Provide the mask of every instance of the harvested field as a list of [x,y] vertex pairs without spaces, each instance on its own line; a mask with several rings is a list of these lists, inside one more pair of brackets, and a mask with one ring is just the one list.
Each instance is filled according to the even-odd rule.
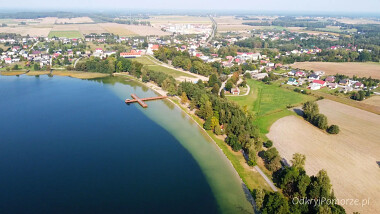
[[114,23],[101,23],[100,26],[110,33],[116,34],[122,36],[130,36],[137,35],[136,33],[130,30],[125,27],[126,25]]
[[359,63],[349,62],[345,63],[323,62],[296,62],[296,63],[289,65],[294,68],[298,68],[302,69],[318,71],[321,70],[321,71],[325,71],[327,75],[343,74],[351,77],[354,75],[361,77],[369,77],[371,76],[373,78],[380,79],[380,64],[378,63]]
[[361,102],[367,103],[365,104],[373,105],[379,107],[380,107],[380,96],[376,95],[378,96],[373,96],[368,99],[367,99]]
[[138,35],[142,36],[153,35],[163,36],[164,35],[169,35],[169,33],[164,32],[157,28],[149,26],[143,26],[131,25],[112,23],[101,23],[100,26],[110,33],[116,34],[122,36],[133,36]]
[[[306,170],[308,174],[315,174],[322,169],[326,169],[333,185],[335,196],[339,199],[359,199],[360,205],[343,205],[347,212],[350,213],[357,211],[361,213],[380,213],[380,187],[379,183],[380,177],[380,170],[377,161],[380,161],[380,116],[372,113],[329,100],[318,101],[320,112],[326,115],[330,124],[335,124],[339,125],[341,132],[337,135],[330,135],[325,132],[320,130],[309,123],[299,116],[289,116],[281,119],[273,124],[268,135],[282,156],[289,162],[293,154],[298,152],[306,155]],[[367,206],[361,207],[361,201],[369,198],[371,203]]]
[[79,31],[83,34],[89,34],[94,33],[98,34],[107,33],[109,32],[106,30],[98,24],[80,24],[82,25],[78,25]]
[[21,26],[19,27],[0,27],[0,33],[14,33],[19,34],[23,36],[28,36],[26,35],[35,36],[42,36],[46,37],[48,36],[50,31],[51,31],[51,28],[47,28],[27,26]]
[[159,36],[170,35],[170,33],[165,32],[157,28],[150,26],[145,26],[129,25],[124,26],[129,30],[133,32],[138,35],[142,36],[155,35]]

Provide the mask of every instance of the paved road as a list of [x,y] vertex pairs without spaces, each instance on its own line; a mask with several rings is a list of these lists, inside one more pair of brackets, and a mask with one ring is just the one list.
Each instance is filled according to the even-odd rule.
[[76,67],[76,66],[79,60],[83,58],[81,57],[80,57],[75,61],[74,66],[75,69]]
[[209,43],[213,38],[214,37],[217,30],[217,24],[215,20],[210,16],[209,17],[213,24],[212,27],[213,27],[212,32],[210,36],[207,40],[206,43]]
[[[257,165],[253,167],[252,170],[256,170],[264,179],[271,188],[272,190],[276,192],[277,191],[278,191],[276,187],[273,183],[265,174]],[[246,160],[248,160],[248,157],[246,153],[242,150],[241,151]]]

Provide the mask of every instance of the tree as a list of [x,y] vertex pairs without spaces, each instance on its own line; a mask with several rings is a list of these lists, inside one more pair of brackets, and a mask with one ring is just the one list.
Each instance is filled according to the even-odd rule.
[[212,126],[211,118],[208,118],[203,125],[203,128],[206,130],[212,130],[211,124]]
[[35,63],[34,66],[34,70],[36,71],[40,70],[40,66],[39,65]]
[[187,104],[189,102],[188,98],[186,94],[186,92],[182,92],[181,99],[181,103],[183,104]]
[[213,88],[214,84],[218,83],[218,79],[216,74],[212,74],[209,79],[208,84],[211,88],[212,86]]
[[319,114],[319,109],[317,103],[312,101],[307,101],[309,102],[304,103],[303,108],[302,108],[304,113],[304,117],[305,117],[307,121],[311,122],[313,118],[316,114]]
[[327,129],[328,125],[327,117],[325,115],[321,114],[318,114],[314,116],[313,120],[313,124],[319,128],[325,130]]
[[264,193],[263,189],[260,188],[256,190],[255,194],[255,198],[256,208],[257,210],[261,210],[262,207],[264,202],[265,193]]
[[289,213],[289,207],[287,199],[280,193],[276,192],[272,193],[269,193],[265,199],[264,205],[262,210],[262,214],[285,214]]
[[338,134],[340,131],[339,126],[335,125],[331,125],[327,130],[328,133],[333,134]]
[[291,162],[293,166],[294,167],[299,169],[303,169],[305,165],[306,157],[305,155],[299,153],[295,153],[294,155],[293,153],[293,157],[291,161]]
[[228,80],[225,86],[225,88],[227,91],[231,91],[231,90],[233,86],[233,82],[230,80]]
[[251,144],[248,150],[248,155],[249,159],[248,164],[251,166],[257,165],[257,159],[256,155],[257,153],[255,147],[255,145],[253,144]]
[[219,124],[217,124],[214,128],[214,133],[217,135],[222,135],[223,133]]
[[216,83],[215,83],[211,91],[213,94],[218,95],[219,91],[219,85]]
[[19,70],[19,67],[16,63],[13,67],[13,70]]
[[269,140],[263,145],[267,148],[268,148],[272,147],[273,143],[271,140]]
[[330,198],[331,194],[331,185],[330,180],[325,170],[320,170],[317,174],[316,176],[312,176],[311,179],[312,181],[309,188],[310,188],[309,193],[310,197],[315,199],[324,197],[326,198]]
[[225,90],[223,88],[220,93],[220,97],[223,98],[225,98]]

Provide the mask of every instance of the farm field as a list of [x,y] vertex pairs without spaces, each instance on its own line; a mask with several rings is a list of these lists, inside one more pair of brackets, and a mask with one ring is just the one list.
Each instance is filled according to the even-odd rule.
[[299,116],[290,116],[282,118],[273,124],[268,135],[280,153],[287,161],[291,160],[293,154],[298,152],[306,155],[306,170],[308,174],[315,174],[322,169],[326,169],[333,185],[335,196],[339,199],[359,199],[360,202],[364,199],[370,198],[370,206],[351,206],[343,205],[347,213],[351,213],[355,211],[362,213],[378,213],[380,209],[380,186],[378,182],[380,179],[380,172],[379,167],[376,161],[379,161],[380,153],[380,116],[375,114],[333,101],[324,99],[325,100],[318,101],[320,112],[326,115],[330,124],[335,124],[339,125],[341,132],[337,135],[330,135],[312,125]]
[[365,104],[373,105],[379,107],[380,107],[380,96],[376,95],[378,96],[373,96],[361,102],[367,103]]
[[318,71],[318,70],[325,71],[327,75],[343,74],[351,77],[354,75],[361,77],[368,77],[370,76],[377,79],[380,79],[380,63],[361,63],[349,62],[345,63],[325,62],[296,62],[296,63],[289,65],[295,68]]
[[84,36],[78,31],[51,31],[49,34],[49,38],[55,37],[59,37],[74,38],[81,38]]
[[256,118],[255,123],[259,128],[261,133],[264,134],[268,133],[271,125],[278,119],[286,116],[296,114],[286,108],[290,106],[295,106],[310,100],[314,100],[315,98],[311,96],[305,95],[284,89],[276,85],[267,85],[262,82],[250,79],[247,82],[251,89],[249,95],[245,96],[237,96],[239,97],[228,96],[228,99],[235,101],[243,107],[254,114]]

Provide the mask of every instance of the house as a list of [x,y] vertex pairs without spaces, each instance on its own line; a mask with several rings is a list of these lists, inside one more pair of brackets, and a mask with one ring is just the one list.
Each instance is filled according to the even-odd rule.
[[237,87],[231,89],[231,94],[234,95],[239,95],[240,93],[240,89]]
[[129,52],[124,52],[120,53],[120,57],[128,58],[132,58],[141,57],[141,51],[137,52],[136,50],[132,50]]
[[245,73],[249,73],[252,77],[254,74],[258,74],[259,72],[259,70],[251,70],[253,71],[246,70]]
[[310,75],[309,75],[308,79],[309,77],[309,80],[319,80],[320,76],[314,73]]
[[331,89],[335,89],[339,86],[338,85],[337,83],[333,83],[329,82],[328,84],[327,82],[327,86]]
[[344,93],[350,92],[354,89],[353,88],[349,86],[347,86],[343,87],[340,91],[342,91]]
[[326,77],[325,81],[329,83],[331,83],[335,82],[335,77],[333,76],[330,76]]
[[296,70],[292,70],[287,73],[289,76],[296,76],[294,75],[298,72]]
[[12,63],[12,59],[10,58],[5,58],[4,60],[6,64],[11,64]]
[[306,75],[306,73],[302,71],[297,71],[295,75],[297,77],[305,77]]
[[316,71],[313,73],[319,76],[322,76],[326,73],[323,71]]
[[317,84],[311,83],[309,86],[310,89],[313,90],[319,90],[321,88],[319,84]]
[[364,86],[364,84],[360,82],[356,82],[354,85],[354,88],[357,88],[355,89],[359,88],[363,88]]
[[289,78],[287,84],[290,85],[298,85],[298,83],[296,79],[294,78]]
[[268,73],[258,73],[251,76],[254,78],[260,80],[266,78],[264,77],[268,77]]
[[103,54],[103,49],[101,48],[96,48],[95,52],[99,54]]
[[314,80],[313,79],[312,84],[320,85],[320,87],[325,87],[326,86],[326,82],[322,80]]
[[349,84],[349,80],[347,79],[343,79],[339,81],[339,85],[347,86]]

